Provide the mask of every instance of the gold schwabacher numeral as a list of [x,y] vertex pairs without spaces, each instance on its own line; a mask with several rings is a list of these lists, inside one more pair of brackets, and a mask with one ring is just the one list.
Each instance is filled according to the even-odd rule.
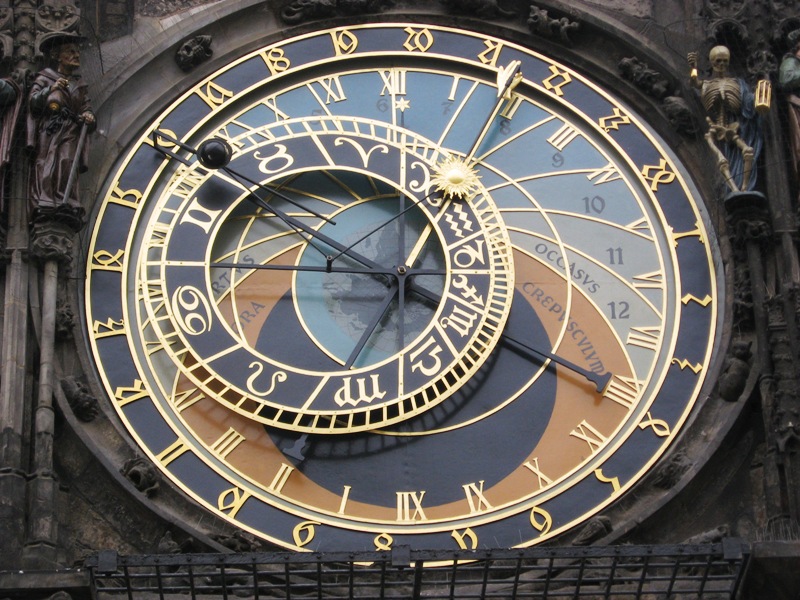
[[434,39],[429,29],[425,28],[419,30],[411,27],[407,27],[403,30],[408,34],[407,40],[403,43],[403,47],[410,52],[418,51],[423,53],[428,51],[433,44]]
[[337,56],[352,54],[358,48],[358,38],[351,31],[344,29],[346,30],[336,31],[330,33],[335,52]]
[[100,250],[94,253],[92,257],[92,262],[91,266],[92,270],[100,270],[118,272],[122,272],[123,266],[123,260],[125,253],[123,249],[118,249],[115,253],[105,250]]
[[233,97],[233,92],[221,86],[212,80],[206,84],[204,88],[200,88],[196,90],[196,94],[213,109],[218,107],[225,103],[229,99]]

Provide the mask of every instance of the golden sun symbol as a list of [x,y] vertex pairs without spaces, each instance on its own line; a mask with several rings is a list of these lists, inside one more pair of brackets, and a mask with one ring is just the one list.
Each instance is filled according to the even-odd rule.
[[436,187],[437,191],[442,191],[446,197],[456,197],[460,199],[465,199],[472,195],[472,194],[478,186],[480,178],[472,167],[461,158],[454,156],[449,156],[443,160],[434,167],[434,176],[431,181]]

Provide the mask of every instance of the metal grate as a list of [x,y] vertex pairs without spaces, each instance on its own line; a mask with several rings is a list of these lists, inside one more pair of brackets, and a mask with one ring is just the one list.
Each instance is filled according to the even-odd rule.
[[727,539],[720,544],[639,546],[534,548],[453,552],[412,550],[401,546],[390,552],[206,554],[118,556],[115,552],[104,551],[87,560],[95,598],[218,598],[234,600],[238,598],[295,598],[299,599],[358,598],[366,600],[391,598],[460,600],[501,598],[505,600],[563,598],[665,599],[734,598],[749,555],[749,548],[739,540]]

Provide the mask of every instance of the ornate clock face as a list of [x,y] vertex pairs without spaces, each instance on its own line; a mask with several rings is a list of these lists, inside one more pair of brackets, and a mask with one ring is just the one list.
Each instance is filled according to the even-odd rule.
[[398,544],[444,549],[531,545],[565,531],[610,504],[641,477],[676,436],[698,396],[716,339],[718,296],[716,248],[693,189],[655,135],[627,108],[574,71],[530,50],[475,33],[433,26],[386,24],[328,30],[290,39],[245,55],[204,79],[152,120],[109,179],[88,250],[86,314],[94,357],[118,417],[147,455],[192,498],[238,526],[289,548],[323,550],[389,548]]

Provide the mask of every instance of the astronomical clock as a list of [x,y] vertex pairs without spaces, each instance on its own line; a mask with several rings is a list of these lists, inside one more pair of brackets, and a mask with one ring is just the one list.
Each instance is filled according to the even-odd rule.
[[532,546],[572,530],[614,504],[644,477],[677,439],[708,382],[725,303],[718,244],[703,202],[687,171],[644,116],[573,63],[493,35],[445,24],[385,21],[301,30],[254,44],[194,69],[172,95],[150,105],[102,181],[86,238],[82,298],[88,359],[112,421],[159,473],[203,510],[276,546],[297,550],[454,549]]

